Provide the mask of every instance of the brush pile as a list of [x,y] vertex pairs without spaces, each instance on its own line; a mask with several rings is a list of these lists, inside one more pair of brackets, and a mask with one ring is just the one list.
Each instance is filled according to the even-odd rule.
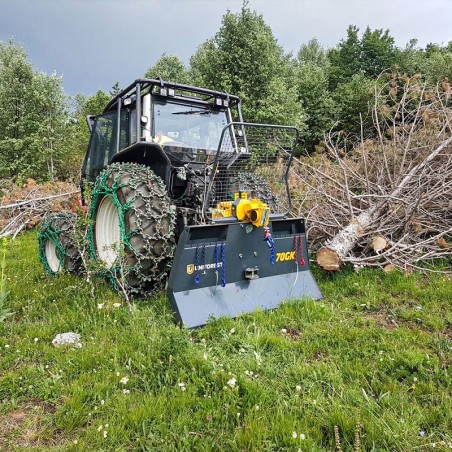
[[411,78],[393,74],[379,80],[375,88],[375,103],[371,111],[374,127],[372,139],[361,138],[352,149],[347,149],[347,142],[342,134],[331,134],[325,138],[325,152],[310,156],[303,156],[295,162],[290,178],[292,192],[302,195],[294,205],[307,217],[310,243],[317,251],[317,263],[326,270],[338,270],[343,263],[352,263],[357,269],[363,266],[378,266],[388,271],[394,268],[405,270],[420,267],[424,269],[429,261],[444,258],[445,271],[452,271],[452,89],[448,81],[430,88],[417,76]]
[[73,184],[68,182],[48,182],[42,185],[38,185],[33,179],[28,179],[22,187],[18,188],[7,181],[0,182],[0,237],[12,236],[14,239],[21,231],[33,228],[39,224],[44,216],[47,212],[64,210],[73,208],[76,202],[76,198],[79,191],[77,187]]

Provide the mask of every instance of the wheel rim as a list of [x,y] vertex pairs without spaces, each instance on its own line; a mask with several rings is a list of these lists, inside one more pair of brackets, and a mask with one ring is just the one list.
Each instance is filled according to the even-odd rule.
[[61,269],[61,263],[57,253],[57,249],[55,244],[49,239],[45,241],[45,252],[47,263],[51,271],[55,273],[59,272]]
[[96,252],[99,259],[110,267],[111,267],[116,260],[119,254],[120,234],[120,229],[118,213],[116,207],[108,196],[105,196],[101,201],[97,210],[95,222],[95,240]]

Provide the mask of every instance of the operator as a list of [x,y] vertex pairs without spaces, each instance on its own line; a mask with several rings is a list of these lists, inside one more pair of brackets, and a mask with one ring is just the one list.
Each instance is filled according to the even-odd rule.
[[154,142],[158,144],[163,145],[170,142],[174,142],[175,141],[171,138],[165,135],[164,135],[162,131],[160,131],[155,135],[154,140]]

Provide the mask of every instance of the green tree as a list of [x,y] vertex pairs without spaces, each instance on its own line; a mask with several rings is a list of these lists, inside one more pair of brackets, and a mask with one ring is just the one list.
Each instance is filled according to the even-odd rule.
[[112,87],[109,93],[112,98],[119,94],[121,91],[121,89],[118,80]]
[[329,130],[335,123],[337,115],[337,109],[328,87],[328,72],[330,64],[327,53],[315,38],[306,43],[301,46],[297,55],[296,68],[296,80],[297,96],[306,115],[306,129],[303,134],[302,139],[304,145],[308,150],[313,151],[316,145],[323,139],[325,132]]
[[370,78],[376,78],[384,71],[392,68],[397,62],[397,49],[395,45],[394,38],[389,34],[389,30],[376,29],[372,32],[368,26],[361,39],[360,46],[361,44],[360,63],[360,71]]
[[113,97],[112,93],[107,93],[101,89],[91,96],[86,96],[80,93],[76,94],[73,102],[74,114],[76,122],[73,128],[73,142],[75,155],[78,155],[79,164],[84,155],[90,138],[90,132],[85,118],[89,115],[100,115]]
[[368,26],[360,39],[359,34],[359,30],[355,25],[350,25],[347,30],[347,38],[341,41],[337,47],[329,51],[328,55],[331,63],[330,74],[330,87],[334,89],[340,84],[348,82],[354,74],[362,74],[369,78],[377,78],[382,71],[393,68],[398,62],[399,52],[388,30],[377,29],[372,31]]
[[372,129],[372,118],[371,111],[374,97],[372,88],[374,84],[374,80],[368,78],[361,74],[354,74],[349,81],[340,84],[334,92],[333,97],[336,107],[338,122],[335,129],[346,132],[349,135],[350,143],[355,139],[359,139],[362,131],[365,138],[369,138]]
[[59,168],[63,166],[65,128],[68,118],[68,99],[64,93],[62,86],[62,79],[54,74],[50,76],[41,72],[34,72],[32,65],[28,60],[24,48],[10,40],[6,43],[0,41],[0,99],[2,106],[0,113],[0,177],[20,178],[31,177],[41,181],[52,178],[57,175]]
[[24,148],[24,141],[28,130],[26,121],[29,92],[33,77],[33,72],[32,65],[27,60],[25,50],[11,40],[6,43],[0,41],[0,102],[1,106],[0,111],[0,177],[12,177],[16,175],[19,169],[18,159]]
[[155,79],[160,77],[163,80],[184,84],[190,84],[191,82],[189,72],[182,61],[175,55],[168,55],[164,52],[155,65],[149,68],[145,73],[145,77]]
[[452,41],[445,46],[431,45],[433,44],[428,45],[426,49],[426,58],[422,61],[421,71],[425,76],[426,79],[429,83],[434,84],[445,80],[452,81]]
[[302,44],[297,55],[298,64],[301,65],[308,64],[312,64],[318,67],[324,68],[328,67],[330,63],[327,52],[320,44],[316,38],[310,40],[307,44]]
[[33,108],[28,109],[27,122],[32,132],[28,137],[33,144],[21,155],[22,169],[23,173],[37,179],[53,179],[66,164],[66,140],[69,124],[68,98],[64,92],[62,85],[62,78],[55,74],[49,75],[43,72],[35,72],[30,92]]
[[297,74],[296,85],[298,98],[306,115],[306,129],[303,134],[302,141],[308,150],[313,151],[316,145],[324,138],[324,134],[333,126],[337,118],[338,113],[338,109],[328,88],[328,74],[324,67],[322,67],[313,62],[300,64],[297,70]]
[[243,111],[245,119],[249,121],[262,122],[289,123],[299,125],[304,122],[294,85],[294,76],[290,63],[290,57],[286,55],[261,15],[250,9],[246,0],[240,12],[235,14],[228,11],[223,17],[220,29],[216,35],[201,45],[190,60],[193,79],[196,83],[213,89],[229,92],[238,95],[243,100]]

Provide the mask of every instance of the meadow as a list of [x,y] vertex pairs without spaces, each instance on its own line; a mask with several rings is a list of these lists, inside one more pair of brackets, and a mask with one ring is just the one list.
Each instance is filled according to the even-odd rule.
[[[4,450],[167,451],[300,451],[366,450],[423,451],[452,449],[452,278],[436,273],[387,273],[366,268],[357,273],[349,267],[334,275],[313,269],[324,297],[321,301],[304,300],[287,302],[274,311],[252,313],[234,320],[224,318],[210,322],[204,327],[192,331],[175,324],[165,294],[134,302],[132,309],[100,279],[94,279],[92,287],[84,278],[66,275],[51,279],[44,272],[38,258],[36,233],[31,231],[8,243],[5,271],[5,287],[9,292],[4,306],[15,313],[0,323],[0,450]],[[52,342],[56,334],[72,331],[81,335],[81,347],[53,347]]]

